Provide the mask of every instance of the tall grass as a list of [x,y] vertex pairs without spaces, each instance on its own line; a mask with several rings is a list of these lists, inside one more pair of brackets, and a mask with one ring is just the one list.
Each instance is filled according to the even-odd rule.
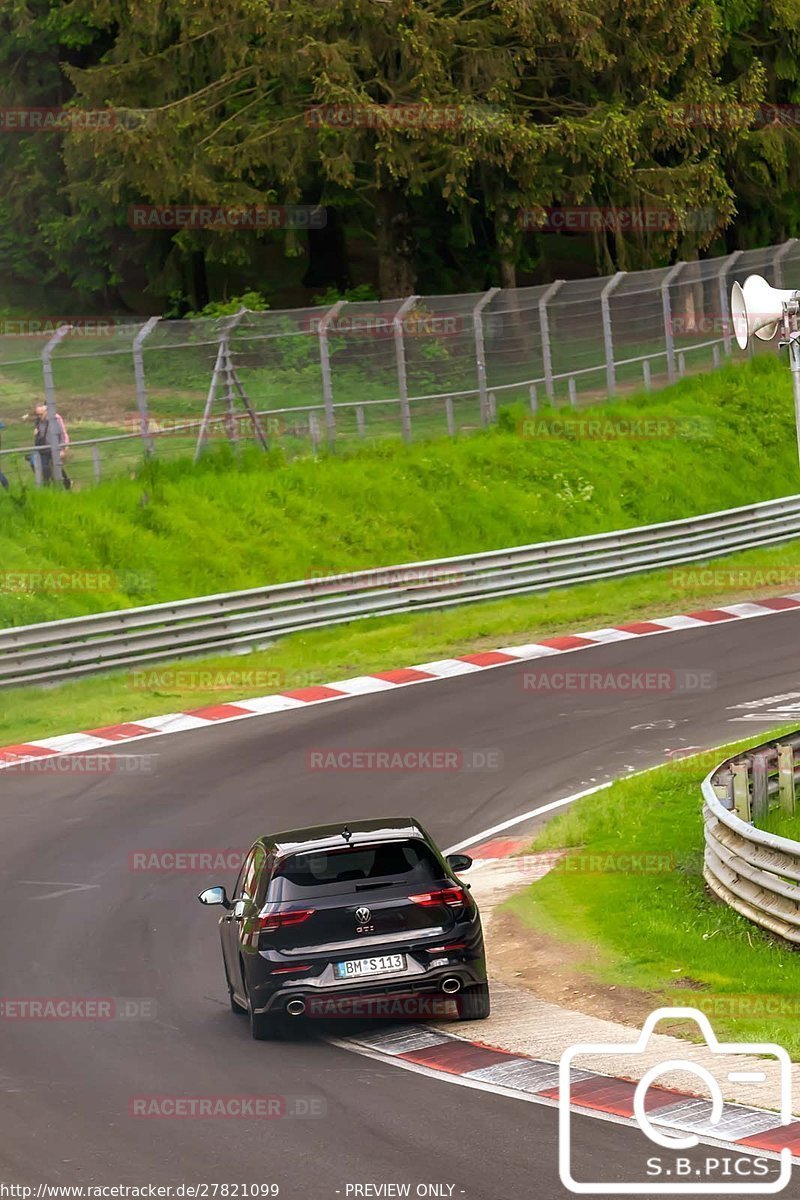
[[[501,411],[501,427],[452,440],[420,442],[408,447],[396,441],[288,463],[279,453],[248,452],[238,462],[222,447],[195,468],[189,460],[149,465],[133,478],[120,478],[82,492],[30,489],[0,494],[0,624],[9,625],[348,570],[566,537],[684,516],[786,494],[797,489],[797,468],[789,372],[772,358],[759,358],[750,364],[683,381],[669,390],[595,408],[581,417],[613,427],[632,421],[697,422],[696,435],[610,438],[520,436],[524,409]],[[111,590],[17,591],[7,572],[64,568],[115,573]]]

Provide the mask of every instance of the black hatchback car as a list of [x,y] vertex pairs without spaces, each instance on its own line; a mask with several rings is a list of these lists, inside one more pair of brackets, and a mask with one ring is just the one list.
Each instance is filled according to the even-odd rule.
[[248,852],[230,899],[223,887],[212,887],[199,894],[200,902],[225,908],[219,923],[227,985],[233,1011],[249,1013],[253,1038],[266,1039],[287,1015],[324,1014],[325,1002],[356,997],[369,998],[430,993],[453,997],[459,1019],[487,1018],[490,1006],[482,930],[478,907],[455,873],[472,865],[469,856],[456,853],[445,858],[418,821],[410,818],[388,818],[303,828],[259,838]]

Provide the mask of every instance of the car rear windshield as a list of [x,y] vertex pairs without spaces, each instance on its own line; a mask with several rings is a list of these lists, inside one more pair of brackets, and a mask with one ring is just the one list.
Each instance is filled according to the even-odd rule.
[[428,847],[418,839],[371,845],[349,847],[297,853],[288,857],[278,866],[269,890],[269,900],[289,900],[321,892],[337,892],[370,891],[371,885],[390,881],[414,885],[430,883],[442,877],[441,867]]

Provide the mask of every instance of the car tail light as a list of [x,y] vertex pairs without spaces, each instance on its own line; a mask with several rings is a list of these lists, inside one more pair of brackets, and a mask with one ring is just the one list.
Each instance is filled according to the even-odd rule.
[[467,942],[459,942],[447,945],[434,947],[427,947],[427,951],[431,954],[458,950],[467,948]]
[[424,907],[430,907],[444,905],[452,907],[460,907],[468,904],[468,895],[462,887],[449,887],[425,893],[409,896],[410,901]]
[[272,974],[295,973],[310,970],[312,965],[308,964],[304,965],[277,967],[273,968]]
[[256,921],[257,928],[262,931],[272,931],[300,924],[305,921],[314,913],[315,909],[296,909],[260,914]]

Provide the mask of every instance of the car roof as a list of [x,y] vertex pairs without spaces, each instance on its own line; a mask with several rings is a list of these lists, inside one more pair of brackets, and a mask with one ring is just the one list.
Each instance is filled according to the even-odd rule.
[[[326,849],[351,845],[416,838],[428,842],[429,838],[418,821],[410,817],[390,817],[365,820],[345,821],[314,826],[302,827],[265,836],[259,840],[267,846],[274,847],[281,855],[314,849]],[[349,837],[342,836],[345,831],[349,833]]]

